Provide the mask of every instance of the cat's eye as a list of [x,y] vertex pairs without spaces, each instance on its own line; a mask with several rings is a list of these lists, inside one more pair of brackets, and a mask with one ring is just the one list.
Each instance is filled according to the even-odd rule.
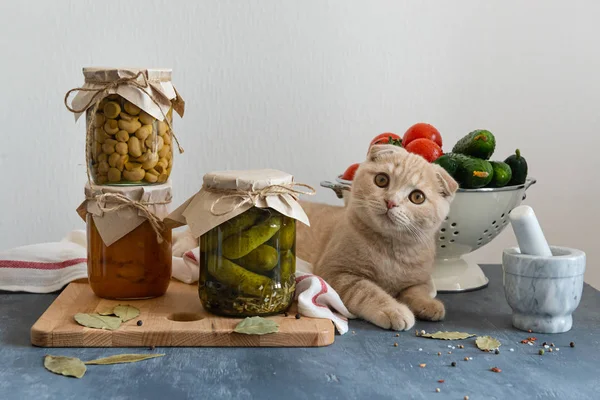
[[389,177],[388,175],[383,173],[380,173],[375,176],[374,182],[378,187],[383,188],[387,187],[389,184]]
[[418,190],[413,190],[409,195],[409,199],[412,203],[417,204],[421,204],[425,201],[426,197],[424,193],[422,191]]

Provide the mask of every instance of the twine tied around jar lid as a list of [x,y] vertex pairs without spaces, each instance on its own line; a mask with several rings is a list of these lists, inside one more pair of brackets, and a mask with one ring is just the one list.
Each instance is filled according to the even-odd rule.
[[[228,214],[237,210],[241,207],[249,203],[255,206],[258,200],[271,196],[286,194],[291,195],[296,201],[299,195],[307,195],[311,196],[316,194],[315,189],[309,185],[301,183],[294,183],[287,184],[277,184],[267,186],[259,190],[249,191],[230,189],[223,189],[213,188],[203,185],[202,190],[223,195],[212,202],[210,209],[211,214],[215,216],[222,216]],[[216,204],[225,199],[232,199],[239,198],[238,202],[232,204],[231,207],[222,212],[215,211]],[[295,187],[303,187],[309,189],[309,191],[296,190]]]
[[[152,94],[148,92],[149,81],[146,75],[143,71],[139,71],[136,75],[117,79],[109,81],[102,81],[94,79],[91,80],[86,78],[86,82],[93,83],[102,87],[96,88],[89,88],[79,87],[71,89],[65,94],[64,104],[68,110],[76,114],[84,112],[94,103],[88,123],[86,131],[86,171],[88,180],[91,184],[90,167],[90,160],[91,144],[93,140],[94,122],[100,103],[104,97],[108,96],[110,90],[121,85],[127,85],[135,87],[147,95],[158,108],[171,132],[173,138],[177,144],[180,155],[184,150],[180,144],[173,130],[171,123],[161,108],[158,102]],[[68,104],[68,97],[75,92],[95,92],[87,104],[79,109],[75,109]],[[158,140],[158,135],[155,135],[154,142],[155,147]],[[142,77],[142,84],[137,80]]]
[[[124,195],[117,193],[104,193],[88,197],[87,200],[96,201],[99,209],[103,212],[109,213],[118,211],[127,207],[132,207],[142,212],[156,234],[158,243],[161,244],[164,240],[161,233],[165,228],[164,223],[153,213],[148,208],[149,205],[154,205],[167,204],[171,203],[171,199],[163,201],[143,202],[131,199]],[[117,205],[110,207],[105,206],[107,202],[110,203],[117,203]]]

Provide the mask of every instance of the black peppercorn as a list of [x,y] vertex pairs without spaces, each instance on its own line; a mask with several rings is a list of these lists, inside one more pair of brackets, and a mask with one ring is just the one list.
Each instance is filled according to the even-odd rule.
[[150,348],[148,348],[152,351],[155,350],[155,346],[150,346]]
[[301,317],[299,313],[298,312],[295,316],[296,319],[300,319]]
[[451,364],[452,367],[456,367],[457,363],[453,361]]
[[570,347],[575,347],[575,343],[574,342],[570,342]]
[[142,326],[143,323],[142,320],[138,320],[137,322],[137,326]]
[[547,344],[547,342],[543,342],[542,346],[546,346]]
[[500,353],[499,349],[496,349],[495,352],[495,354],[499,354]]

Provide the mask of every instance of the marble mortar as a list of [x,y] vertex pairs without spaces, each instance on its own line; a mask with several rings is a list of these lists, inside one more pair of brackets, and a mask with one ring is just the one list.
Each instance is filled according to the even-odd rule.
[[572,326],[572,314],[579,305],[583,289],[586,256],[583,251],[566,247],[550,246],[553,256],[535,256],[521,254],[518,247],[514,247],[505,249],[502,257],[503,273],[503,282],[507,301],[513,311],[512,320],[513,326],[521,330],[542,333],[560,333],[569,331]]

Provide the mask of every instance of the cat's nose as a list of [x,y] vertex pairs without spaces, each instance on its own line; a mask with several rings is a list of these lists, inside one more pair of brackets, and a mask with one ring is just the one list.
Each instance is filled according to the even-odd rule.
[[390,200],[386,200],[387,208],[390,209],[391,209],[398,206],[394,201]]

